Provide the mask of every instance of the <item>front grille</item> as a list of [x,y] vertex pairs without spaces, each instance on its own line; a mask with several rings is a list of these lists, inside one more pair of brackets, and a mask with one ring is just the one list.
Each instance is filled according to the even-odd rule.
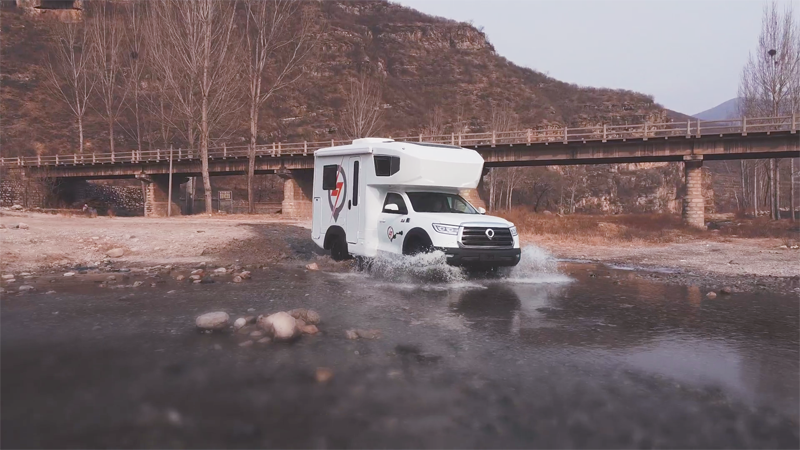
[[[495,247],[512,248],[514,243],[513,238],[509,229],[500,227],[470,227],[468,226],[463,228],[461,236],[461,242],[464,247],[475,247],[479,248],[486,247]],[[494,236],[490,239],[487,235],[487,229],[493,230]]]

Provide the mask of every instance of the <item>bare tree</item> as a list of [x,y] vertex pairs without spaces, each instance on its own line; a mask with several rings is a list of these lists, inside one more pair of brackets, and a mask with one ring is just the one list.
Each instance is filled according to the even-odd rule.
[[240,103],[236,95],[240,90],[237,81],[239,66],[236,59],[236,50],[240,47],[234,36],[235,3],[223,0],[162,0],[149,4],[152,18],[149,22],[148,35],[151,39],[149,48],[154,69],[160,80],[164,94],[170,97],[172,110],[182,116],[187,139],[191,148],[195,141],[195,131],[199,135],[206,213],[212,213],[212,196],[208,162],[208,153],[211,132],[238,111]]
[[247,65],[250,131],[250,143],[248,153],[248,173],[247,180],[248,202],[248,212],[252,214],[255,210],[253,184],[258,127],[259,110],[275,93],[297,81],[305,72],[305,65],[320,36],[317,26],[317,17],[311,15],[300,0],[276,0],[272,1],[250,0],[245,5],[246,14],[245,39],[248,56]]
[[47,69],[48,85],[60,98],[66,102],[75,118],[78,131],[79,151],[82,155],[84,148],[84,134],[83,121],[96,82],[88,70],[92,51],[92,42],[89,30],[83,22],[53,23],[55,44],[54,49],[48,56]]
[[437,105],[428,111],[426,115],[428,124],[423,129],[423,134],[430,135],[439,136],[444,134],[446,127],[446,122],[444,110],[441,106]]
[[122,65],[122,47],[124,40],[124,29],[117,16],[115,6],[108,0],[104,0],[90,3],[91,16],[90,27],[93,44],[92,68],[97,81],[97,89],[102,107],[97,110],[107,123],[109,138],[109,147],[113,161],[115,152],[115,139],[114,131],[117,120],[124,106],[128,88],[123,82]]
[[127,52],[123,52],[122,58],[126,61],[128,88],[131,93],[131,100],[128,104],[134,119],[131,134],[136,141],[138,153],[141,157],[143,136],[142,127],[143,122],[141,103],[142,96],[141,87],[146,67],[144,10],[148,5],[143,2],[132,2],[129,8],[129,16],[126,21],[126,39],[125,43]]
[[367,137],[379,131],[380,127],[380,120],[383,112],[382,107],[382,88],[378,81],[363,73],[356,78],[351,80],[349,93],[346,99],[346,108],[340,124],[348,138],[353,139]]
[[[796,19],[790,5],[780,11],[776,2],[765,6],[757,50],[751,54],[742,74],[739,88],[740,112],[743,116],[757,116],[761,117],[797,113],[800,105],[800,90],[798,86],[800,75],[800,22]],[[772,159],[769,162],[769,199],[772,219],[780,218],[779,161]]]
[[[503,132],[510,131],[518,127],[518,118],[511,108],[507,105],[493,105],[491,117],[491,130],[495,132]],[[489,209],[494,210],[499,207],[502,200],[499,191],[502,183],[500,174],[497,168],[492,168],[489,172]],[[508,190],[513,192],[513,189]],[[510,199],[510,192],[508,196]]]

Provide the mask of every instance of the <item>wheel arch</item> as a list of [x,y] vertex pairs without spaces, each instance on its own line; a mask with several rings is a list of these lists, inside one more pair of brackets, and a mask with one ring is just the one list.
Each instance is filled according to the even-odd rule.
[[427,231],[420,227],[415,227],[407,232],[405,238],[403,242],[403,254],[408,254],[408,248],[410,243],[421,240],[422,243],[428,247],[432,247],[432,240],[429,235]]
[[339,226],[330,226],[326,232],[323,247],[326,251],[331,249],[331,245],[335,238],[341,237],[346,239],[346,234],[343,228]]

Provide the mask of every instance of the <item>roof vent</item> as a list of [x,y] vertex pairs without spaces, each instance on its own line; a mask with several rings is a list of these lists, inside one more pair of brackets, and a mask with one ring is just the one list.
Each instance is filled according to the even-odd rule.
[[355,144],[370,144],[387,143],[394,142],[394,140],[393,139],[383,138],[362,138],[358,139],[354,139],[352,143]]

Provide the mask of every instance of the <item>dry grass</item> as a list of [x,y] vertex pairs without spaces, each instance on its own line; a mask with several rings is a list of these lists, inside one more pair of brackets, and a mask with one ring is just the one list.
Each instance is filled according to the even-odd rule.
[[598,245],[618,243],[669,243],[701,238],[714,239],[726,239],[730,237],[757,238],[778,238],[789,244],[800,241],[800,231],[797,224],[786,220],[774,222],[764,218],[745,220],[725,220],[712,223],[708,231],[697,230],[683,225],[680,215],[664,214],[590,215],[553,215],[537,214],[523,208],[516,208],[511,210],[501,211],[495,214],[514,222],[520,233],[551,241],[567,241]]

